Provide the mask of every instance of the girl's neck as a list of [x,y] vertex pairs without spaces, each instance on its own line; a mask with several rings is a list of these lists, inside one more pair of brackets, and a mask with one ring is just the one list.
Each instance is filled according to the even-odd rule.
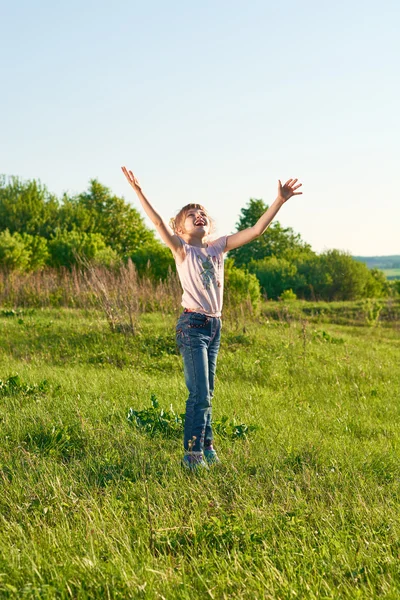
[[207,248],[208,246],[207,239],[207,235],[202,238],[200,238],[195,236],[191,236],[187,234],[180,234],[180,237],[189,245],[200,248]]

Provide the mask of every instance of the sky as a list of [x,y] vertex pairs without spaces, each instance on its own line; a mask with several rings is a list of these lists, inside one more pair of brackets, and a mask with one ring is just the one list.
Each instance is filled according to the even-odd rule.
[[71,0],[67,2],[0,0],[2,31],[0,42],[1,92],[0,97],[0,174],[39,180],[58,196],[83,192],[93,177],[140,209],[137,198],[119,170],[124,164],[136,174],[146,195],[166,221],[188,202],[202,202],[216,221],[219,235],[233,233],[241,210],[251,198],[261,198],[269,205],[276,196],[278,179],[300,178],[304,194],[288,200],[276,217],[283,226],[291,227],[318,252],[333,248],[364,256],[400,254],[400,197],[398,186],[400,123],[399,35],[400,3],[395,1],[317,0],[205,0],[196,3],[187,0],[105,1]]

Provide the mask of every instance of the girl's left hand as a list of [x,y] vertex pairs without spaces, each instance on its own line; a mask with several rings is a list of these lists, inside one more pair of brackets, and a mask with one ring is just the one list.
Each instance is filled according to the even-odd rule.
[[302,194],[302,192],[297,192],[295,191],[303,185],[300,183],[295,185],[299,179],[289,179],[283,186],[279,179],[278,186],[278,198],[284,202],[285,202],[293,196]]

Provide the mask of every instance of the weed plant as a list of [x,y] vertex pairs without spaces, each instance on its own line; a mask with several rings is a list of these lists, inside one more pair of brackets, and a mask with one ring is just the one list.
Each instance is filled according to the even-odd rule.
[[[323,318],[306,314],[304,303],[291,301],[287,312],[279,302],[276,309],[253,319],[239,313],[224,322],[214,404],[217,449],[222,461],[206,472],[188,473],[181,468],[181,417],[186,397],[181,360],[174,344],[174,316],[166,313],[138,313],[134,335],[111,329],[104,312],[90,308],[18,308],[3,307],[0,317],[0,598],[81,599],[177,598],[358,599],[400,598],[400,463],[399,434],[400,342],[397,319],[393,318],[373,324],[344,304],[342,325],[339,304],[327,308]],[[152,434],[126,417],[131,406],[139,420],[147,414],[155,423],[162,412],[168,423],[167,433]],[[247,435],[231,436],[235,424],[257,427]]]
[[[176,414],[172,406],[168,410],[161,407],[155,395],[151,394],[151,406],[141,410],[129,409],[127,419],[139,430],[153,437],[160,435],[166,438],[182,438],[185,419],[185,413]],[[213,424],[213,430],[219,436],[234,441],[238,439],[246,439],[250,433],[256,430],[257,426],[253,424],[238,423],[234,420],[229,421],[229,416],[225,415],[220,419],[214,419]]]

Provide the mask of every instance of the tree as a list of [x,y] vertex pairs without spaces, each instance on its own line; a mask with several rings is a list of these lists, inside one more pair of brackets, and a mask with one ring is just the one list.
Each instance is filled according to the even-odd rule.
[[[296,234],[292,228],[283,228],[278,221],[274,221],[263,235],[252,242],[229,252],[229,257],[233,258],[236,267],[243,267],[249,264],[251,260],[260,260],[270,256],[285,257],[290,253],[291,257],[300,253],[312,253],[311,247],[302,240],[300,234]],[[241,213],[239,221],[236,225],[238,231],[251,227],[256,224],[258,220],[266,211],[269,207],[260,199],[251,199],[246,207],[241,209]]]
[[323,259],[317,255],[311,255],[308,257],[300,256],[296,262],[296,266],[302,283],[295,289],[297,296],[309,300],[329,300],[331,291],[332,281],[332,276],[327,270]]
[[337,250],[329,250],[318,256],[311,257],[298,263],[297,267],[300,274],[304,276],[306,283],[300,290],[296,290],[297,294],[307,299],[328,300],[353,300],[362,298],[383,296],[387,290],[387,282],[383,275],[377,271],[371,270],[363,263],[354,260],[350,254]]
[[42,236],[48,238],[56,227],[59,204],[57,198],[48,192],[47,188],[40,183],[34,180],[25,182],[16,177],[11,177],[8,181],[4,176],[0,180],[0,230],[8,229],[11,234],[15,232]]
[[368,296],[367,286],[370,282],[371,275],[368,267],[364,264],[353,260],[352,256],[344,252],[337,250],[330,250],[320,255],[323,262],[325,272],[329,273],[332,279],[329,292],[330,299],[335,300],[351,300]]
[[91,180],[89,190],[72,201],[75,211],[74,217],[79,228],[83,227],[84,231],[100,233],[108,246],[114,249],[118,255],[127,259],[134,252],[149,242],[158,243],[152,230],[147,227],[138,211],[127,203],[123,199],[111,194],[110,190],[95,180]]
[[263,291],[269,299],[277,299],[284,291],[289,289],[296,290],[305,283],[304,278],[298,273],[296,265],[291,261],[289,261],[284,258],[279,258],[272,256],[257,261],[253,260],[249,264],[249,271],[255,274]]

